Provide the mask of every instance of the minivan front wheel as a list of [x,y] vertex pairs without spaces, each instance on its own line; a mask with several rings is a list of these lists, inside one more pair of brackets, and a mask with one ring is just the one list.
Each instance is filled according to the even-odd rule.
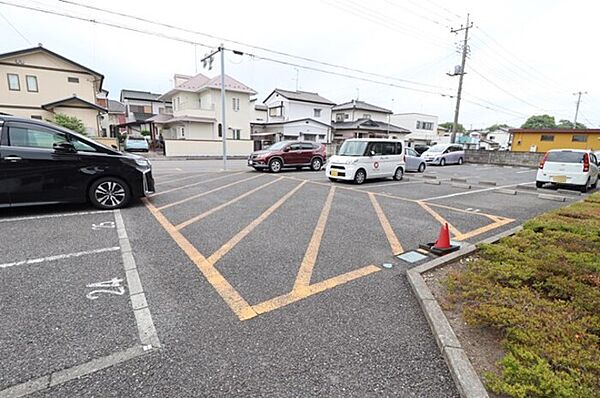
[[355,173],[354,182],[359,185],[364,183],[366,179],[366,174],[365,170],[361,169],[360,169]]
[[446,165],[446,160],[443,158],[442,158],[439,163],[439,165],[443,167],[444,166]]
[[121,208],[127,205],[131,198],[131,193],[127,184],[121,179],[114,177],[105,177],[96,181],[90,186],[89,193],[89,197],[92,204],[96,207],[104,210]]

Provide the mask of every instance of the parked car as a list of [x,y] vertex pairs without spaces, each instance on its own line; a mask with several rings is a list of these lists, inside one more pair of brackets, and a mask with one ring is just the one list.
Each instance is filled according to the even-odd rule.
[[420,155],[412,148],[405,148],[406,154],[405,160],[406,164],[406,171],[413,171],[424,172],[426,168],[426,163],[424,159],[420,157]]
[[126,206],[132,198],[144,196],[154,191],[154,183],[151,164],[148,160],[138,155],[122,153],[69,130],[47,123],[35,120],[4,116],[0,116],[0,207],[73,202],[89,202],[99,209],[116,209]]
[[396,180],[402,180],[405,171],[404,148],[403,142],[395,140],[385,139],[348,139],[341,145],[338,155],[331,157],[326,169],[326,174],[331,181],[343,180],[352,181],[358,184],[364,183],[367,179],[392,177]]
[[149,144],[144,136],[129,136],[125,138],[124,146],[124,150],[128,152],[138,151],[147,152],[149,151]]
[[421,157],[429,164],[444,166],[448,164],[457,164],[461,165],[464,161],[464,150],[462,146],[458,144],[436,144],[423,153]]
[[305,167],[309,167],[314,171],[320,171],[327,160],[325,145],[314,142],[290,141],[281,141],[270,146],[265,150],[253,152],[248,159],[248,166],[252,167],[257,170],[269,170],[274,173],[280,172],[284,168],[294,167],[298,169]]
[[427,145],[418,144],[413,147],[413,148],[415,151],[416,152],[420,155],[426,151],[431,147]]
[[544,184],[549,183],[557,185],[576,186],[584,193],[591,187],[593,189],[597,187],[599,176],[599,161],[596,155],[590,150],[566,149],[559,149],[547,152],[544,156],[539,167],[536,178],[536,187],[541,188]]

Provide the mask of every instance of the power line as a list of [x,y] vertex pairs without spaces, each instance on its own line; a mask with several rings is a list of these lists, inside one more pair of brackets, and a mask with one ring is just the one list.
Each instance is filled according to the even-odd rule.
[[127,18],[154,25],[202,36],[221,41],[227,42],[262,51],[299,60],[348,71],[401,82],[405,83],[434,88],[440,88],[445,90],[449,90],[448,88],[406,79],[399,78],[371,72],[341,65],[331,63],[293,54],[243,42],[206,33],[190,29],[177,26],[167,23],[155,21],[137,16],[116,11],[93,6],[69,0],[57,0],[63,3],[69,4],[105,13]]
[[[131,27],[125,25],[72,15],[61,12],[24,5],[11,3],[0,0],[1,4],[43,13],[91,23],[103,25],[115,28],[158,37],[170,40],[182,42],[189,44],[196,45],[211,49],[215,47],[208,44],[165,34]],[[377,84],[402,89],[450,98],[455,98],[452,95],[441,92],[404,86],[398,84],[366,78],[314,67],[276,59],[255,54],[227,49],[237,54],[244,54],[254,58],[280,64],[318,72]],[[488,109],[498,111],[489,106],[481,104],[475,101],[467,100],[470,103]]]
[[429,3],[441,9],[447,13],[449,14],[453,14],[454,16],[460,20],[462,20],[464,16],[462,16],[451,10],[438,4],[431,0],[425,0]]
[[13,30],[30,45],[33,45],[30,40],[13,25],[0,11],[0,17],[2,17]]

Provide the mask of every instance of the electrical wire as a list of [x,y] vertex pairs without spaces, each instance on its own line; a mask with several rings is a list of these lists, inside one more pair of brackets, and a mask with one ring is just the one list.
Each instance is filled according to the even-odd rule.
[[11,28],[24,40],[31,46],[33,45],[31,41],[22,33],[4,16],[5,15],[0,12],[0,17],[2,17]]
[[70,0],[57,0],[60,2],[101,12],[127,18],[154,25],[202,36],[213,39],[223,41],[266,52],[295,59],[325,66],[380,78],[398,81],[404,83],[440,89],[449,90],[448,88],[433,85],[421,82],[394,77],[350,67],[318,60],[311,58],[297,55],[239,41],[202,32],[177,26],[167,23],[155,21],[133,15],[106,9]]

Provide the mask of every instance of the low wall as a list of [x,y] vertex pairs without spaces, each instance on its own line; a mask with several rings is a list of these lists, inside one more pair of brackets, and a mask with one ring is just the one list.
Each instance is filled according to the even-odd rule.
[[109,147],[113,147],[111,146],[114,145],[118,147],[118,142],[116,138],[106,137],[89,137],[91,138],[95,141],[100,143]]
[[[223,149],[222,140],[191,140],[165,140],[165,153],[167,157],[187,156],[202,157],[222,157]],[[240,156],[247,157],[253,150],[253,140],[227,140],[227,156]]]
[[479,150],[471,150],[467,149],[465,152],[465,161],[471,163],[488,164],[521,166],[526,167],[538,167],[543,157],[544,153],[530,152],[495,151]]

